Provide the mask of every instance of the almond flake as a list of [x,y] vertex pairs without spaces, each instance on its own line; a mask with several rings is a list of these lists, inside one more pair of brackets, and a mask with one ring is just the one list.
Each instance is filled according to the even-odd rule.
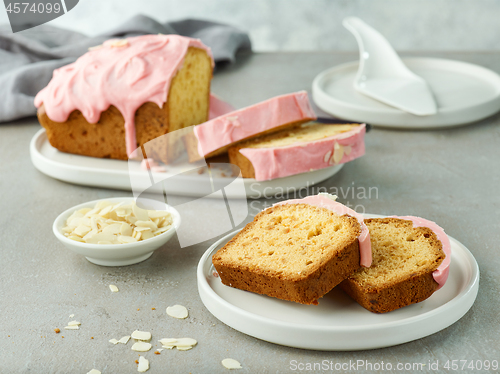
[[146,341],[150,341],[151,339],[151,333],[149,332],[147,332],[135,330],[131,335],[132,338],[138,340]]
[[156,229],[158,228],[156,224],[154,222],[150,221],[142,221],[138,220],[140,221],[136,221],[135,225],[137,226],[136,228],[142,227],[152,229]]
[[340,162],[343,157],[344,153],[344,151],[343,146],[338,143],[335,143],[333,156],[332,157],[334,163],[337,164]]
[[153,219],[156,218],[162,218],[170,216],[170,213],[166,211],[162,211],[158,210],[159,211],[152,210],[148,210],[148,214],[149,218]]
[[141,234],[141,238],[142,240],[146,240],[151,238],[155,236],[154,235],[150,230],[146,231],[142,231]]
[[113,338],[114,339],[110,339],[109,342],[115,345],[118,344],[119,341],[118,340]]
[[74,314],[72,314],[68,317],[71,318],[75,317],[74,316]]
[[128,224],[124,222],[123,222],[120,229],[120,234],[123,236],[131,236],[133,232],[133,227]]
[[79,326],[65,326],[64,329],[69,330],[78,330],[79,328]]
[[69,239],[80,242],[85,243],[85,240],[84,240],[80,237],[73,235],[69,236],[68,235],[68,239]]
[[71,326],[76,326],[81,325],[81,323],[77,321],[71,321],[66,325]]
[[116,293],[114,292],[119,292],[119,290],[117,286],[113,285],[109,285],[109,290],[110,288],[111,292]]
[[132,345],[131,349],[138,352],[145,352],[150,350],[152,346],[151,344],[146,342],[140,341],[138,341]]
[[188,312],[187,308],[181,305],[175,305],[171,307],[167,307],[166,312],[169,316],[180,319],[184,319],[188,317]]
[[122,337],[122,338],[118,340],[118,343],[125,344],[127,344],[131,337],[132,336],[126,336]]
[[328,163],[329,160],[331,156],[332,151],[328,151],[325,155],[324,158],[324,162],[327,163]]
[[139,357],[138,372],[146,372],[149,368],[149,361],[145,358],[142,356]]
[[163,345],[175,345],[175,344],[177,341],[177,339],[173,338],[165,338],[158,341]]
[[91,227],[81,224],[78,227],[77,226],[73,232],[73,233],[81,237],[85,236],[87,233],[91,231]]
[[242,368],[240,363],[239,362],[235,360],[230,358],[225,358],[227,359],[222,360],[222,364],[225,368],[230,369],[240,369]]
[[135,232],[150,231],[151,231],[151,228],[149,227],[135,227],[134,230]]
[[193,348],[192,346],[177,346],[177,350],[180,351],[185,351],[189,350]]
[[96,369],[94,369],[90,370],[87,374],[101,374],[101,371],[100,371]]
[[195,339],[189,338],[179,338],[178,340],[177,338],[176,346],[193,346],[197,344],[197,342]]
[[132,210],[136,218],[141,221],[145,221],[149,220],[149,216],[147,210],[145,210],[139,207],[134,203],[132,206]]
[[120,223],[114,223],[109,225],[103,229],[103,233],[116,234],[122,233],[121,232],[122,224]]

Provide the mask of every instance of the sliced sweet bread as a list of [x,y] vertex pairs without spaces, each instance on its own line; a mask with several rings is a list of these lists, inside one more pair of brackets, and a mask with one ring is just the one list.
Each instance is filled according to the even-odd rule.
[[360,224],[357,219],[346,215],[340,215],[328,209],[308,204],[286,204],[276,205],[261,212],[239,233],[213,256],[212,261],[223,284],[240,289],[304,304],[317,304],[317,300],[360,267],[360,255],[358,239],[361,232]]
[[306,91],[301,91],[295,93],[278,96],[256,104],[220,116],[194,127],[193,132],[185,136],[184,140],[190,161],[192,162],[226,153],[229,147],[241,141],[266,134],[272,133],[282,129],[296,126],[317,118],[312,109]]
[[410,220],[395,218],[378,218],[364,220],[370,232],[372,251],[372,267],[360,269],[341,283],[341,288],[362,306],[371,312],[384,313],[415,303],[423,301],[432,295],[440,286],[432,276],[446,257],[441,242],[434,231],[427,227],[418,227]]
[[[40,124],[46,129],[48,140],[52,146],[63,152],[95,157],[127,160],[135,149],[159,137],[154,151],[146,156],[158,159],[166,163],[180,156],[183,150],[182,141],[174,131],[204,122],[208,119],[213,60],[210,50],[198,40],[176,35],[145,35],[121,40],[111,40],[81,56],[76,62],[56,70],[48,86],[38,93],[35,99]],[[170,137],[161,137],[169,132]]]
[[244,178],[254,178],[259,181],[279,178],[324,168],[350,161],[363,155],[365,150],[364,144],[365,124],[355,124],[331,125],[315,123],[308,123],[295,128],[283,130],[273,134],[256,138],[230,147],[228,151],[230,162],[238,166]]

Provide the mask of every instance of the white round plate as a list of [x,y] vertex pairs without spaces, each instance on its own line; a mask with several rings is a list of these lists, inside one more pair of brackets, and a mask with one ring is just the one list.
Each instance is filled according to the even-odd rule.
[[438,105],[438,114],[429,116],[417,116],[389,106],[356,91],[353,84],[358,68],[359,62],[351,62],[334,67],[321,73],[314,79],[312,88],[313,100],[321,109],[339,118],[357,122],[365,122],[377,126],[412,129],[435,128],[454,126],[475,122],[494,114],[500,110],[500,77],[497,73],[477,65],[452,60],[428,58],[405,58],[404,62],[408,68],[427,81],[430,86]]
[[[471,307],[476,299],[479,283],[479,270],[475,259],[466,247],[451,237],[452,257],[449,276],[445,286],[426,300],[385,314],[377,314],[369,312],[350,298],[341,290],[336,288],[319,300],[319,305],[303,305],[232,288],[222,284],[219,278],[213,275],[214,268],[211,262],[213,254],[230,240],[239,231],[235,231],[216,242],[206,251],[199,263],[197,271],[198,290],[203,303],[214,316],[227,325],[243,333],[272,343],[304,349],[334,351],[344,351],[374,349],[396,345],[419,339],[437,332],[458,321]],[[364,215],[368,217],[383,217],[376,215]]]
[[[30,148],[31,160],[35,167],[44,174],[56,179],[75,184],[96,187],[110,188],[131,191],[129,164],[127,161],[97,158],[75,155],[61,152],[51,146],[47,139],[45,129],[40,129],[31,140]],[[241,178],[244,185],[234,185],[230,188],[225,188],[225,197],[230,198],[252,198],[271,197],[277,194],[284,195],[319,183],[333,176],[342,169],[343,164],[338,165],[305,173],[267,181],[257,181],[251,178]],[[222,194],[214,194],[207,196],[207,190],[212,192],[212,186],[224,186],[226,178],[212,169],[212,175],[194,173],[176,177],[175,183],[157,183],[147,190],[153,193],[169,194],[196,197],[222,197]],[[152,173],[155,180],[163,181],[169,177],[168,173]],[[144,172],[137,161],[136,169],[131,171],[138,174]]]

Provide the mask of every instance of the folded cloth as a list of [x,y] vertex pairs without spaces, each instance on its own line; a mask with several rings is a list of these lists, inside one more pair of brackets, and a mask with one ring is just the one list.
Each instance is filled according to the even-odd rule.
[[41,25],[36,28],[13,34],[9,25],[0,26],[0,122],[8,121],[36,114],[36,109],[33,102],[36,94],[47,85],[52,77],[53,70],[73,62],[91,47],[98,45],[107,40],[115,37],[122,38],[148,34],[177,34],[200,39],[205,44],[211,48],[216,63],[226,61],[234,61],[236,52],[240,49],[251,49],[250,39],[247,34],[231,26],[200,20],[190,19],[162,24],[148,17],[141,15],[137,15],[111,31],[97,36],[89,37],[73,31],[65,30],[47,25]]

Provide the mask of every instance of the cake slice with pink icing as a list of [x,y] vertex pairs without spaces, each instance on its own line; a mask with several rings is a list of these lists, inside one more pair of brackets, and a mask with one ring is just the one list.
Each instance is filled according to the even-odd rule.
[[247,139],[280,130],[286,127],[296,126],[308,121],[316,119],[316,115],[312,109],[306,91],[282,95],[217,117],[194,127],[192,135],[184,137],[190,161],[194,161],[218,155],[227,151],[228,147]]
[[238,144],[228,150],[230,162],[238,166],[244,178],[254,178],[258,181],[270,180],[330,167],[351,161],[364,155],[365,151],[364,138],[366,131],[366,126],[362,124],[330,125],[313,123],[303,125],[299,128],[291,130],[285,130]]
[[325,193],[319,193],[318,195],[310,196],[300,199],[291,199],[274,205],[295,204],[306,204],[330,210],[341,216],[346,215],[356,218],[361,226],[361,233],[358,238],[360,255],[360,265],[364,267],[370,267],[372,260],[372,254],[369,230],[365,224],[363,215],[336,201],[337,196]]
[[451,248],[449,239],[442,228],[433,222],[419,217],[407,216],[392,216],[383,218],[369,218],[364,221],[369,230],[372,247],[372,265],[368,268],[361,268],[341,283],[340,287],[350,296],[364,308],[375,313],[385,313],[417,303],[423,302],[444,286],[448,276],[451,257]]
[[451,246],[450,241],[447,235],[442,228],[435,223],[431,221],[420,217],[410,216],[390,216],[393,218],[397,218],[405,220],[409,220],[413,222],[413,227],[426,227],[432,230],[436,235],[438,239],[442,244],[442,249],[444,252],[446,257],[436,270],[432,272],[433,279],[439,284],[438,289],[442,288],[446,282],[449,274],[449,269],[451,261]]

